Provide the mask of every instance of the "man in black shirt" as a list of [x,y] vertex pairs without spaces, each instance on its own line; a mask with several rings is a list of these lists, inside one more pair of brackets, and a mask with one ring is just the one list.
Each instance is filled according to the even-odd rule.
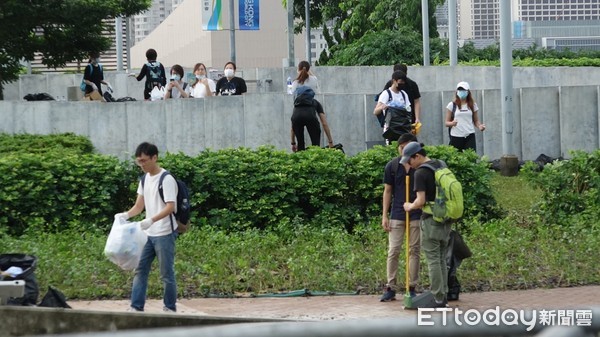
[[[407,93],[412,109],[412,123],[420,122],[420,115],[421,111],[420,98],[421,97],[420,93],[419,88],[416,82],[407,77],[405,82],[399,88]],[[407,74],[407,68],[406,64],[395,64],[394,67],[394,71],[401,71],[405,74]],[[390,88],[392,84],[392,80],[389,80],[386,84],[383,90]]]
[[[429,276],[431,284],[431,291],[435,297],[436,307],[446,307],[448,287],[447,283],[448,275],[446,260],[446,253],[449,240],[449,236],[451,228],[451,224],[446,222],[441,223],[434,220],[432,215],[424,212],[421,217],[421,247],[428,262]],[[435,178],[433,170],[421,166],[425,163],[429,163],[433,165],[437,165],[437,161],[429,159],[422,145],[416,142],[411,142],[404,147],[402,156],[400,163],[409,165],[416,170],[414,174],[414,190],[416,193],[416,199],[412,202],[404,202],[404,211],[409,212],[423,208],[427,202],[431,202],[435,200],[436,194],[436,187]]]

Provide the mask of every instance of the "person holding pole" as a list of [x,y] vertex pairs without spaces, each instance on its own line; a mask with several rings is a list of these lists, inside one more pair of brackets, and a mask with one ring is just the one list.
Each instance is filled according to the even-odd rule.
[[[415,199],[416,195],[414,191],[413,180],[415,170],[399,163],[401,157],[396,157],[387,163],[384,172],[384,187],[382,209],[382,227],[388,234],[387,275],[387,283],[380,301],[385,302],[396,300],[398,266],[403,241],[406,233],[410,239],[409,246],[409,261],[408,272],[409,292],[411,296],[416,296],[415,288],[419,280],[420,252],[420,235],[419,220],[421,216],[421,210],[410,211],[409,218],[403,207],[403,203]],[[418,141],[412,133],[405,133],[398,140],[398,152],[402,155],[403,148],[410,142]],[[409,176],[410,192],[409,199],[405,193],[407,175]],[[406,223],[407,217],[409,222],[408,227]]]

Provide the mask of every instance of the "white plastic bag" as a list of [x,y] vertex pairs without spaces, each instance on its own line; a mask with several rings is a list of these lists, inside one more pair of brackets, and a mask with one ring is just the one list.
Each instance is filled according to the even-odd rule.
[[160,88],[157,86],[155,86],[150,93],[151,102],[152,101],[161,100],[164,98],[165,94],[165,89],[164,87]]
[[114,263],[124,270],[132,270],[136,268],[139,262],[143,248],[147,241],[147,235],[141,228],[139,222],[129,222],[123,218],[116,217],[106,242],[104,253],[110,261]]

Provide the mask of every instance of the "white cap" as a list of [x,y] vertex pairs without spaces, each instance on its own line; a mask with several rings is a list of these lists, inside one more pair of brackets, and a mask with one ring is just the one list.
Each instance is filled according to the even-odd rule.
[[468,83],[463,81],[457,84],[457,89],[462,88],[466,90],[470,90],[470,87]]

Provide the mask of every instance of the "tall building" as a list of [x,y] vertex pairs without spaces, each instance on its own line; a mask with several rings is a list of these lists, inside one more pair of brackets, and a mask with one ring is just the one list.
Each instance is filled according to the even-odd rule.
[[[177,63],[187,69],[193,68],[196,63],[201,62],[210,67],[221,70],[226,62],[231,60],[229,10],[229,1],[222,1],[221,18],[224,30],[216,31],[204,31],[202,23],[202,2],[198,0],[182,0],[164,21],[143,39],[135,44],[131,49],[131,68],[140,69],[146,61],[145,53],[147,49],[152,48],[158,52],[158,60],[168,68]],[[235,30],[235,55],[238,68],[282,67],[288,56],[287,11],[280,0],[262,0],[260,4],[260,30]],[[294,54],[297,61],[305,58],[305,47],[304,34],[295,35],[294,46]],[[242,0],[234,0],[236,4]],[[234,12],[237,21],[238,15]]]
[[134,44],[142,40],[147,36],[167,18],[184,0],[153,0],[150,9],[133,17],[134,24],[133,28],[134,36]]
[[[572,50],[587,49],[600,50],[600,1],[596,0],[501,0],[505,1],[511,1],[511,20],[513,24],[513,38],[532,41],[544,47],[557,49],[568,48]],[[475,45],[485,46],[487,43],[477,43],[486,40],[492,43],[500,37],[500,0],[459,0],[457,4],[458,40],[473,40]],[[447,2],[436,10],[436,17],[440,23],[447,22],[448,9]],[[439,29],[443,32],[449,28],[442,24]]]

